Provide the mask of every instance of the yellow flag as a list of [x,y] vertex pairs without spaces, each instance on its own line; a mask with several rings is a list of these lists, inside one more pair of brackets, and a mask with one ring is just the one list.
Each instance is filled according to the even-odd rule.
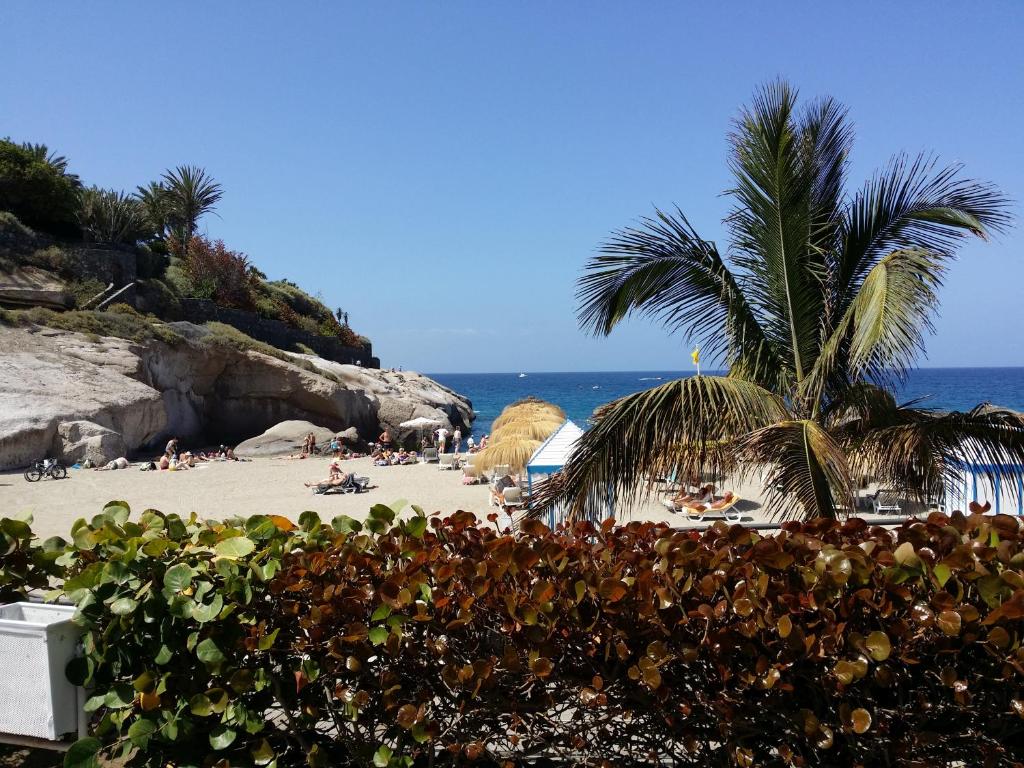
[[693,360],[694,365],[699,365],[700,359],[699,351],[699,347],[695,347],[695,348],[691,354],[692,362]]

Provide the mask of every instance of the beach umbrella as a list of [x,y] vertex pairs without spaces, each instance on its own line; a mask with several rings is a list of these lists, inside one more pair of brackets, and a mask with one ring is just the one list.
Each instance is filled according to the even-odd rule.
[[512,473],[522,473],[533,454],[543,441],[533,440],[522,437],[510,436],[500,442],[492,444],[482,451],[474,456],[473,465],[475,471],[487,472],[497,466],[508,465]]
[[497,443],[509,437],[524,437],[536,440],[545,440],[557,431],[565,421],[555,419],[551,416],[546,415],[534,418],[524,417],[506,422],[492,432],[490,436],[492,443]]
[[423,430],[443,423],[440,419],[420,416],[406,421],[399,424],[401,428],[415,429],[419,431],[421,439]]
[[533,418],[550,417],[564,423],[565,417],[564,411],[556,405],[534,398],[528,399],[516,402],[506,407],[499,416],[492,424],[492,431],[496,430],[508,422],[523,418]]

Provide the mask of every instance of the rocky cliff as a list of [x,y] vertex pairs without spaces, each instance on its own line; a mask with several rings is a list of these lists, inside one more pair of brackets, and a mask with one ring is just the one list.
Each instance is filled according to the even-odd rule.
[[188,442],[236,442],[257,434],[282,420],[303,419],[335,431],[354,427],[363,439],[373,439],[385,427],[400,435],[399,423],[422,415],[467,429],[473,418],[471,402],[419,373],[395,373],[336,363],[305,355],[291,355],[282,360],[259,352],[204,343],[205,328],[186,323],[175,323],[172,328],[185,339],[174,345],[155,340],[139,343],[112,337],[94,337],[46,328],[20,329],[0,327],[0,469],[18,468],[48,454],[70,460],[101,455],[108,458],[160,444],[172,433]]

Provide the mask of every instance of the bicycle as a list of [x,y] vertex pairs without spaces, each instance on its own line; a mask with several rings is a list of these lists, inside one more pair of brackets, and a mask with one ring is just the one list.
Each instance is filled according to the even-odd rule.
[[35,462],[30,468],[25,471],[24,476],[27,482],[36,482],[48,476],[55,480],[59,479],[63,479],[67,477],[67,469],[65,465],[57,460],[48,458],[43,460]]

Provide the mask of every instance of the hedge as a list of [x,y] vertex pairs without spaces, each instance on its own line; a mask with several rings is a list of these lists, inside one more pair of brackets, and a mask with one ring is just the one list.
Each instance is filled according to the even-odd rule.
[[94,737],[75,744],[64,764],[91,765],[101,750],[139,766],[544,765],[849,766],[1019,765],[1024,758],[1024,554],[1020,526],[1014,517],[936,513],[890,530],[857,521],[789,523],[772,536],[720,522],[703,531],[678,531],[658,523],[582,525],[554,533],[535,520],[513,537],[463,511],[443,518],[376,505],[364,524],[342,516],[327,524],[309,512],[296,525],[274,515],[216,523],[146,512],[130,523],[128,506],[117,501],[91,522],[80,521],[57,564],[67,572],[62,592],[78,603],[87,653],[68,673],[89,686]]

